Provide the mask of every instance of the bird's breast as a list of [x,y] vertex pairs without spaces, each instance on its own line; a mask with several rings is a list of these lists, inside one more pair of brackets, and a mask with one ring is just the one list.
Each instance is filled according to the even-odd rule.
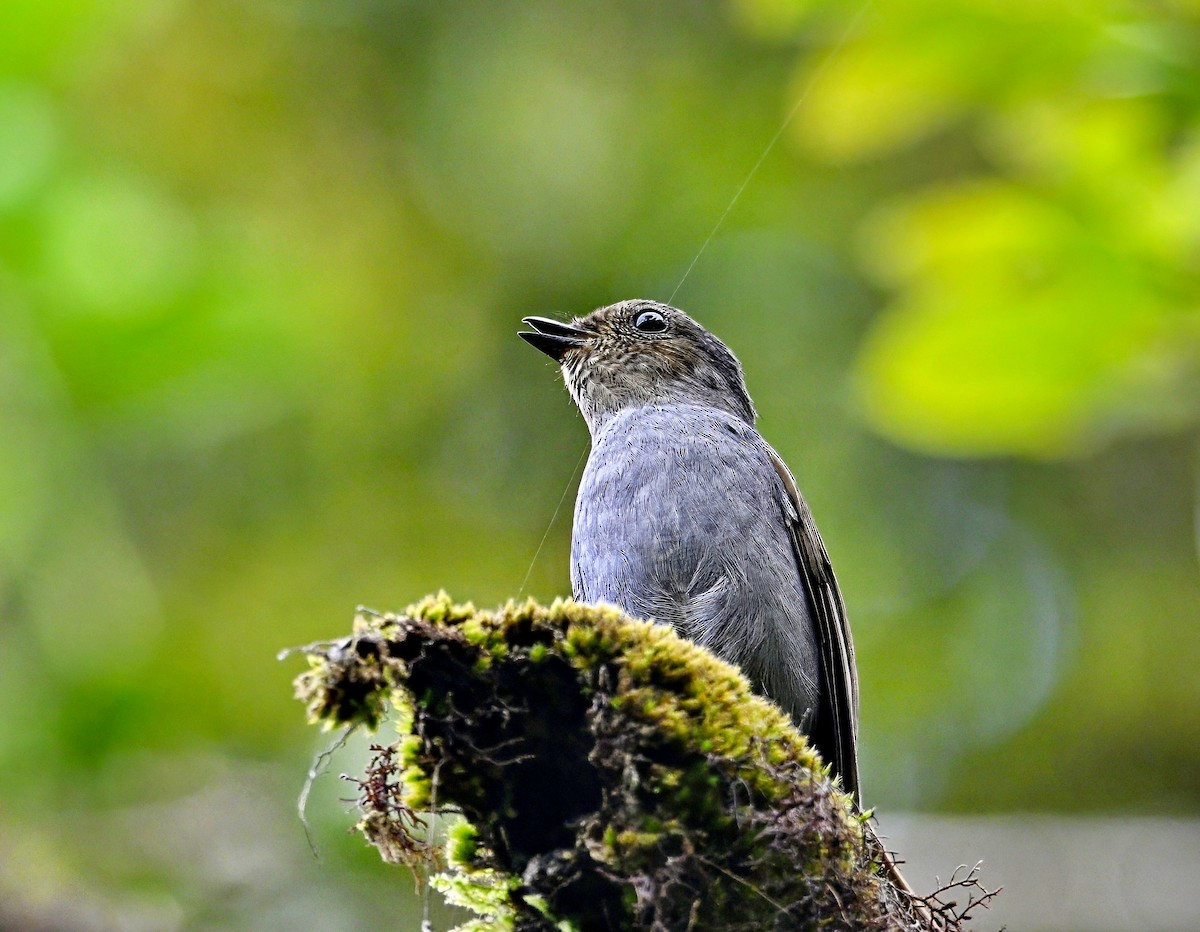
[[577,595],[590,601],[602,599],[620,604],[677,602],[714,586],[723,575],[739,586],[747,563],[768,538],[786,549],[787,541],[776,477],[765,455],[764,444],[750,425],[724,412],[684,406],[644,410],[615,418],[595,438],[577,497],[572,544],[573,579]]
[[818,677],[816,635],[789,528],[787,493],[769,458],[769,448],[748,423],[719,411],[661,408],[614,420],[595,437],[577,498],[572,543],[572,584],[577,599],[614,603],[636,616],[671,624],[677,631],[740,666],[761,691],[771,695],[800,721],[816,704]]

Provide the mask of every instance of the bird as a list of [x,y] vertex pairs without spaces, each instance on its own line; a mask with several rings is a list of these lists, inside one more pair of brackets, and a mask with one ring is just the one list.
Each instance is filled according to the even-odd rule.
[[524,317],[520,338],[558,362],[568,391],[588,426],[592,445],[576,497],[571,544],[571,584],[577,601],[613,603],[633,615],[673,626],[677,632],[743,669],[753,688],[786,711],[861,808],[857,753],[859,698],[854,649],[844,603],[824,543],[792,473],[755,427],[756,414],[739,360],[725,344],[680,309],[653,300],[633,299],[602,307],[567,323],[539,316]]

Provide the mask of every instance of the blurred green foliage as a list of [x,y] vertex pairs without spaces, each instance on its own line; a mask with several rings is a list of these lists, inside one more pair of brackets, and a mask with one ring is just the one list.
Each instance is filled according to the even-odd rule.
[[[863,682],[864,787],[878,806],[962,810],[1200,810],[1200,658],[1195,527],[1200,213],[1200,5],[1192,0],[891,0],[887,2],[425,3],[379,0],[10,0],[0,6],[0,801],[0,924],[201,928],[372,927],[418,915],[407,887],[340,831],[352,822],[334,776],[318,781],[311,817],[323,860],[312,862],[292,802],[315,748],[274,651],[342,630],[356,601],[393,608],[439,587],[486,604],[526,590],[545,599],[565,591],[570,492],[539,554],[539,543],[587,442],[551,367],[512,335],[525,313],[575,314],[626,296],[668,297],[764,147],[802,96],[796,115],[675,299],[741,354],[767,435],[794,468],[822,526],[850,604]],[[1133,774],[1110,780],[1114,752]]]

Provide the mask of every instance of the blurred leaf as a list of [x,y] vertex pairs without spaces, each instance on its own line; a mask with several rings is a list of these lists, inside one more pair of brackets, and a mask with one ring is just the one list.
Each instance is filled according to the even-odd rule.
[[814,7],[818,6],[817,0],[731,0],[731,9],[739,25],[752,35],[764,39],[791,38],[808,18]]
[[1096,13],[1081,15],[1082,7],[1071,0],[997,2],[981,3],[970,0],[904,0],[879,5],[839,52],[816,52],[805,61],[797,81],[798,88],[810,88],[792,128],[797,139],[823,158],[837,162],[875,157],[910,145],[981,104],[1020,99],[1033,87],[1040,91],[1071,79],[1073,71],[1092,51],[1104,23]]
[[159,312],[188,282],[196,266],[196,231],[188,213],[148,179],[137,175],[109,175],[69,181],[54,192],[45,206],[45,249],[42,273],[63,314],[145,315]]
[[6,0],[0,7],[0,74],[28,74],[54,70],[73,55],[81,56],[86,49],[106,40],[120,26],[146,13],[155,13],[175,6],[175,0],[19,0]]
[[48,94],[38,86],[14,82],[0,85],[0,210],[12,207],[28,197],[49,174],[60,144],[57,116]]
[[[1196,326],[1185,302],[1198,282],[1161,263],[1188,253],[1188,231],[1167,208],[1175,188],[1144,169],[1145,120],[1129,122],[1140,111],[1110,107],[1088,114],[1076,136],[1059,126],[1057,151],[1047,134],[1041,163],[1062,166],[1074,196],[1041,197],[1016,185],[985,181],[937,188],[878,213],[865,238],[864,259],[881,279],[899,288],[901,294],[875,325],[858,364],[859,389],[870,417],[885,433],[921,448],[944,453],[982,455],[1010,452],[1041,456],[1083,451],[1119,431],[1173,428],[1199,413],[1180,388],[1195,369]],[[1066,155],[1087,152],[1087,161],[1071,163]]]

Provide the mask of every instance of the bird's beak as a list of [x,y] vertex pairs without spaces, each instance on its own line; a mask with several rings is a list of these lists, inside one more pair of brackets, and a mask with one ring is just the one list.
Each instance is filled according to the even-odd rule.
[[591,334],[586,330],[573,325],[542,317],[531,316],[523,318],[523,323],[533,328],[537,332],[521,331],[517,334],[533,347],[548,355],[558,363],[569,349],[582,347]]

